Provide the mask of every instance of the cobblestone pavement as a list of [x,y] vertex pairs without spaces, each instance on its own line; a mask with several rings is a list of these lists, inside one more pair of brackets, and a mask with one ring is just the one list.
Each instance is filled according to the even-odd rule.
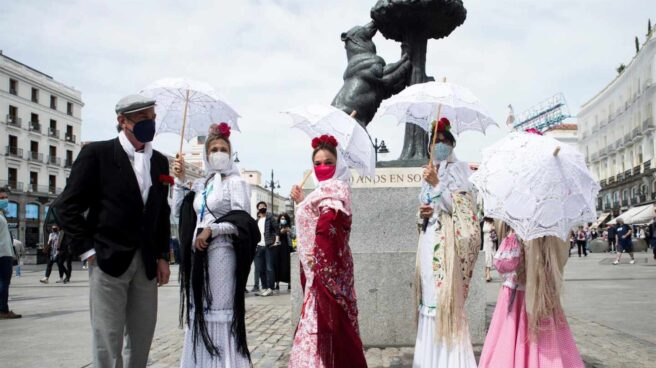
[[[644,254],[639,254],[637,265],[629,265],[626,259],[621,266],[612,266],[610,255],[593,255],[586,258],[572,258],[566,269],[564,301],[570,325],[579,349],[588,367],[600,368],[631,367],[655,367],[656,351],[655,319],[653,309],[656,298],[656,263]],[[40,284],[38,280],[43,276],[43,266],[25,266],[22,278],[12,280],[10,291],[10,308],[23,315],[23,319],[0,322],[0,367],[44,367],[90,367],[91,336],[89,323],[87,274],[77,264],[72,283],[66,285],[56,284],[54,275],[48,285]],[[286,367],[291,346],[291,331],[289,293],[283,290],[280,294],[267,298],[257,297],[252,293],[246,294],[247,326],[254,367]],[[179,329],[177,317],[179,297],[177,283],[159,289],[158,322],[150,357],[150,367],[178,367],[184,332]],[[413,347],[385,348],[367,348],[366,355],[370,367],[411,367]],[[500,285],[496,277],[493,282],[486,285],[487,315],[491,316]],[[177,280],[177,270],[174,266],[172,280]]]
[[[653,367],[656,360],[656,345],[597,323],[569,316],[569,322],[581,353],[588,368],[600,368],[623,367],[646,368]],[[258,306],[250,309],[247,318],[249,341],[254,366],[258,368],[281,368],[287,366],[291,344],[291,337],[289,333],[290,309],[281,305],[273,308],[265,306]],[[157,338],[153,345],[149,367],[158,368],[177,367],[181,351],[182,331],[174,330]],[[366,352],[366,358],[370,368],[399,368],[412,367],[414,347],[403,347],[399,348],[369,348]],[[488,305],[488,320],[495,306]],[[482,346],[474,346],[477,358]]]

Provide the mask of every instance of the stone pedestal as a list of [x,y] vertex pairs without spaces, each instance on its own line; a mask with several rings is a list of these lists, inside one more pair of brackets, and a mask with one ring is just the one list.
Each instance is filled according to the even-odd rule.
[[[416,335],[413,286],[418,235],[417,221],[418,197],[421,184],[421,168],[378,168],[376,178],[372,179],[359,177],[354,171],[352,183],[353,219],[350,245],[353,253],[361,337],[366,347],[414,346]],[[466,304],[473,344],[482,344],[485,336],[485,298],[483,284],[484,256],[480,255],[470,289],[470,294]],[[294,253],[292,260],[292,334],[298,320],[302,298],[299,277],[299,261]]]

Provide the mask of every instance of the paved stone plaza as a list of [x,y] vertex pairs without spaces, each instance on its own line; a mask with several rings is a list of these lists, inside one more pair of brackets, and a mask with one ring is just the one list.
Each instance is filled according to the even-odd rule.
[[[611,257],[606,254],[593,254],[586,258],[573,257],[567,267],[564,299],[569,321],[579,348],[588,367],[653,367],[656,361],[656,320],[653,303],[656,298],[656,263],[644,253],[639,253],[636,265],[628,265],[628,257],[620,266],[613,266]],[[50,285],[42,285],[38,281],[43,274],[43,266],[24,266],[22,279],[13,278],[10,293],[10,308],[24,315],[20,320],[0,321],[0,367],[91,367],[90,350],[91,342],[88,311],[88,291],[87,274],[77,266],[70,285],[55,284],[52,276]],[[285,290],[276,296],[263,298],[247,294],[247,326],[254,367],[285,367],[291,344],[289,293]],[[182,332],[178,327],[178,283],[160,288],[158,322],[155,339],[151,352],[150,367],[176,367],[181,352]],[[385,349],[371,348],[367,350],[367,359],[370,367],[411,367],[413,352],[412,346]],[[491,315],[500,284],[496,278],[492,283],[486,285],[488,320]],[[177,279],[175,266],[172,279]]]

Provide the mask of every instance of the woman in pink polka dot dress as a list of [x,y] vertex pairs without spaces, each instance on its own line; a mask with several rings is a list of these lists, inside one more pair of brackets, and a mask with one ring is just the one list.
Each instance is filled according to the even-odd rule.
[[502,223],[498,232],[500,239],[507,234],[494,257],[494,264],[504,280],[479,362],[479,368],[584,368],[584,364],[575,343],[560,302],[560,289],[563,269],[568,257],[568,245],[556,237],[543,237],[529,241],[524,245],[509,227]]

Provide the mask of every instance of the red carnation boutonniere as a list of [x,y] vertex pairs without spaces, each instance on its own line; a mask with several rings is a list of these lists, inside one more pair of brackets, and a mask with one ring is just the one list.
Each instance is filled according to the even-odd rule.
[[161,174],[159,177],[159,182],[165,185],[169,185],[169,186],[174,184],[174,179],[172,176],[168,175]]

